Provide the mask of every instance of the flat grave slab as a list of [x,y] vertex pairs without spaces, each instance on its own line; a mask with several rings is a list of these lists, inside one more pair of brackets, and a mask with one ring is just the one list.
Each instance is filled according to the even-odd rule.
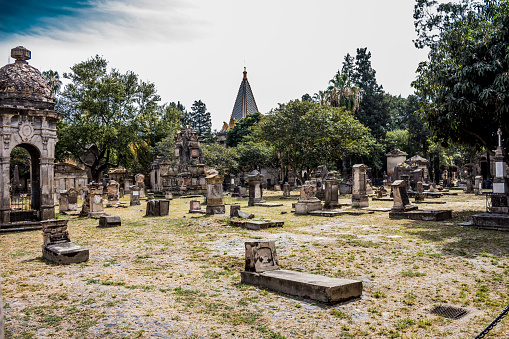
[[337,212],[341,215],[359,215],[372,214],[375,212],[371,211],[362,209],[350,208],[351,209],[334,210]]
[[63,243],[58,243],[46,245],[42,246],[43,257],[48,260],[58,264],[63,264],[80,263],[88,260],[89,256],[89,250],[71,242],[65,242]]
[[97,227],[101,228],[114,227],[121,226],[121,220],[119,216],[101,216],[99,219],[99,224]]
[[438,198],[442,197],[443,194],[439,192],[432,192],[427,191],[423,192],[426,198]]
[[78,211],[64,211],[60,213],[68,216],[79,216],[80,214],[80,212]]
[[426,200],[424,201],[414,201],[411,203],[418,204],[446,204],[446,201],[428,201],[430,200],[426,201]]
[[410,211],[393,211],[389,212],[389,219],[409,219],[413,220],[434,221],[440,221],[447,220],[452,218],[452,210],[414,210]]
[[472,222],[468,225],[463,224],[462,226],[473,226],[479,228],[495,230],[504,231],[509,231],[509,215],[505,214],[495,213],[480,213],[472,216]]
[[372,207],[368,207],[366,208],[362,208],[360,209],[364,211],[381,212],[390,212],[391,210],[391,208],[380,208]]
[[271,270],[273,271],[258,272],[241,271],[241,281],[242,283],[266,288],[288,294],[316,300],[327,303],[344,301],[354,298],[360,297],[362,293],[362,281],[335,278],[300,272],[284,270]]
[[333,217],[341,215],[339,212],[331,210],[315,210],[317,211],[312,211],[307,214],[314,216],[329,217]]
[[280,203],[273,203],[265,202],[263,203],[254,203],[254,206],[269,207],[279,207],[284,205]]
[[266,229],[270,227],[283,227],[285,221],[269,219],[264,220],[240,219],[231,219],[230,223],[233,226],[244,228],[252,230],[257,230]]
[[393,198],[378,198],[374,197],[373,196],[372,201],[393,201]]

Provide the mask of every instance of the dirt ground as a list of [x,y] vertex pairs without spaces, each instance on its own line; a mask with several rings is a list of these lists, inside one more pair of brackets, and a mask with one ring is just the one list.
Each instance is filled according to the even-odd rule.
[[[282,192],[265,192],[266,201],[284,203],[283,207],[247,207],[247,199],[225,197],[225,203],[239,202],[243,210],[258,217],[285,220],[285,227],[259,231],[251,231],[229,226],[229,217],[188,214],[189,199],[176,198],[170,203],[170,216],[145,218],[145,205],[126,208],[108,208],[106,213],[122,217],[122,227],[97,229],[98,220],[68,217],[71,241],[90,249],[90,260],[86,263],[63,266],[54,265],[42,259],[41,249],[42,241],[41,231],[0,234],[2,290],[6,324],[6,338],[416,338],[474,338],[508,304],[509,248],[509,233],[457,226],[476,212],[484,211],[486,198],[455,191],[458,195],[438,198],[448,203],[441,205],[419,205],[419,209],[452,209],[454,219],[442,222],[390,220],[385,212],[357,216],[345,215],[333,218],[300,216],[290,213],[292,202],[296,202],[298,194],[293,191],[291,199],[281,200]],[[244,242],[254,239],[275,239],[281,268],[329,276],[363,280],[364,291],[361,298],[342,303],[331,305],[241,284],[240,273],[244,265]],[[441,304],[467,308],[470,312],[458,321],[430,314],[430,309]],[[509,334],[509,319],[504,319],[486,338],[506,338]],[[372,207],[391,207],[392,203],[369,201]],[[349,197],[341,196],[341,202],[349,202]]]

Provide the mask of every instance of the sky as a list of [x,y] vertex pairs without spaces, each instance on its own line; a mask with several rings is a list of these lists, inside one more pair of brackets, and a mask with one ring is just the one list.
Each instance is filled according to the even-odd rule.
[[372,54],[371,60],[379,84],[390,94],[406,96],[414,93],[411,86],[419,62],[426,60],[426,52],[415,48],[412,41],[416,36],[413,24],[413,0],[317,0],[313,1],[295,0],[89,0],[0,0],[0,66],[8,63],[11,48],[21,45],[32,51],[32,59],[28,63],[42,71],[52,69],[60,73],[69,72],[71,66],[97,55],[104,57],[112,67],[124,72],[133,71],[143,80],[154,83],[163,102],[180,101],[188,110],[195,100],[202,100],[211,114],[213,129],[220,129],[224,121],[229,121],[245,67],[260,113],[266,113],[284,103],[308,93],[312,95],[328,86],[328,82],[341,67],[346,54],[356,55],[356,48],[367,47]]

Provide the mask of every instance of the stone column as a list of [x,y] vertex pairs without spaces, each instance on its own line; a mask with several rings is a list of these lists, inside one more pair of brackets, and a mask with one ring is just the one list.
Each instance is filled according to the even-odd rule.
[[0,189],[1,187],[0,196],[1,197],[0,202],[1,224],[5,224],[10,222],[10,205],[9,184],[10,180],[9,176],[10,170],[10,158],[11,157],[8,156],[0,158],[0,170],[2,174],[0,176]]
[[479,195],[483,194],[482,188],[483,178],[482,176],[476,176],[475,178],[475,182],[474,193],[475,195]]
[[206,213],[207,215],[220,214],[225,214],[225,206],[223,200],[223,184],[224,176],[214,173],[206,177],[207,189],[207,202]]
[[262,182],[263,176],[257,171],[255,170],[248,175],[249,193],[249,197],[248,206],[253,206],[257,203],[261,203],[265,202],[263,199],[263,195]]
[[353,176],[352,199],[352,207],[369,207],[369,202],[368,196],[366,193],[367,177],[366,179],[367,166],[363,164],[357,164],[353,166]]
[[41,220],[47,220],[55,218],[55,209],[53,192],[54,182],[54,158],[44,158],[40,157],[40,181],[41,197],[40,216]]
[[327,208],[334,208],[338,206],[339,186],[339,181],[337,178],[331,177],[332,178],[327,178],[325,181],[325,201],[324,206]]

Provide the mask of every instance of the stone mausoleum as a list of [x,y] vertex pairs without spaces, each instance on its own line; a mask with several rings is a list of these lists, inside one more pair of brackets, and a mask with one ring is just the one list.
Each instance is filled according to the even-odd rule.
[[[11,55],[16,61],[0,68],[0,134],[2,141],[0,145],[0,230],[9,229],[33,229],[40,228],[45,224],[51,223],[55,215],[54,188],[54,151],[57,140],[56,123],[62,116],[54,110],[55,104],[51,87],[39,70],[31,66],[27,62],[31,57],[31,52],[22,46],[11,49]],[[20,147],[26,150],[30,157],[31,166],[30,171],[31,182],[30,189],[23,197],[13,197],[10,188],[10,159],[11,151],[16,147]]]

